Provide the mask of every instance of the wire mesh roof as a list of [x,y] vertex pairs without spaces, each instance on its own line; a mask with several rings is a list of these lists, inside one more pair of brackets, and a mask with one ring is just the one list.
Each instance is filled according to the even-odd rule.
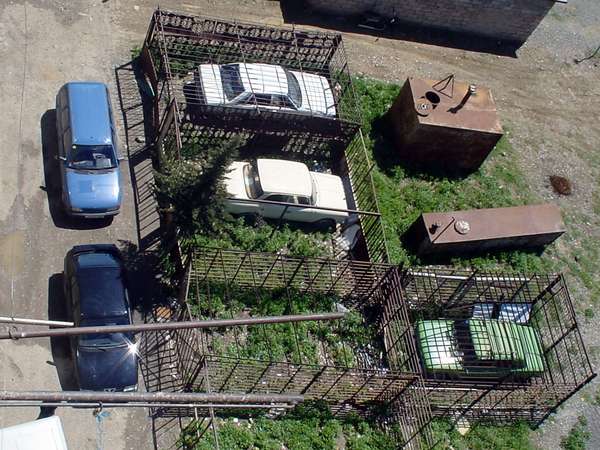
[[[409,313],[415,339],[421,369],[434,413],[454,418],[464,416],[502,422],[508,422],[519,419],[539,423],[554,409],[595,376],[579,331],[572,303],[564,278],[560,275],[530,275],[431,268],[410,268],[400,272],[403,296],[409,304]],[[389,326],[391,335],[397,333]]]
[[275,111],[289,115],[305,115],[360,124],[360,115],[353,90],[340,34],[277,27],[205,17],[191,16],[158,9],[154,14],[147,39],[150,44],[160,78],[168,80],[171,95],[179,99],[183,109],[192,114],[218,113],[216,108],[234,111],[252,110],[266,112]]

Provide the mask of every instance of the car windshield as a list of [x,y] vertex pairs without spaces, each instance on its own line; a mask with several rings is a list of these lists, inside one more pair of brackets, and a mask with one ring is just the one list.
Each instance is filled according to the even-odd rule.
[[[81,335],[79,338],[79,347],[101,348],[126,346],[124,345],[134,344],[134,339],[132,333],[99,333],[97,334],[93,334]],[[116,317],[112,317],[100,319],[84,319],[80,322],[80,326],[84,327],[97,326],[128,325],[129,321],[127,316],[118,316]]]
[[74,145],[68,155],[68,164],[70,168],[86,170],[98,170],[115,168],[117,164],[114,152],[112,146],[108,145]]
[[251,164],[244,165],[244,177],[246,192],[249,198],[256,199],[263,195],[263,191],[261,186],[259,177],[258,172]]
[[244,87],[240,75],[239,64],[231,64],[229,65],[224,65],[220,66],[221,79],[224,92],[226,97],[229,102],[239,95],[244,92]]
[[302,95],[299,83],[295,75],[290,72],[286,70],[285,71],[288,83],[288,94],[290,98],[298,108],[302,106]]

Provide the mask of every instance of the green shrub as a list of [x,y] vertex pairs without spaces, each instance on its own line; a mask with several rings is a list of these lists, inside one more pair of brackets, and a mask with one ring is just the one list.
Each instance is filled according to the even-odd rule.
[[529,437],[531,430],[527,423],[520,422],[507,426],[501,426],[482,423],[474,424],[465,436],[460,435],[446,420],[435,419],[432,424],[434,444],[436,444],[435,448],[439,450],[533,450],[534,448],[529,441]]
[[[307,402],[299,405],[285,416],[274,420],[262,417],[249,421],[234,421],[230,419],[219,421],[217,434],[221,448],[232,450],[258,449],[263,450],[281,450],[282,446],[291,450],[338,450],[338,442],[343,441],[347,450],[393,450],[397,448],[395,441],[373,424],[354,416],[335,420],[326,405],[321,402]],[[198,442],[194,442],[195,425],[193,421],[184,431],[180,440],[191,449],[204,450],[212,447],[214,439],[209,430]]]

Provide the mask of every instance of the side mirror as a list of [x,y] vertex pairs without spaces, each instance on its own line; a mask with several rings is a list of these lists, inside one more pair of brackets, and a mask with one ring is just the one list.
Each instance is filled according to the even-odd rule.
[[117,160],[120,161],[126,161],[127,159],[126,157],[122,156],[118,156]]

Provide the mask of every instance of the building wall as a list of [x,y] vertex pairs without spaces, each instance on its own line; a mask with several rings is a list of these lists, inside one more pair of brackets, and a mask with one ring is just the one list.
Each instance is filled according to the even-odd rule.
[[418,25],[480,35],[517,43],[524,43],[555,3],[555,0],[334,0],[305,0],[309,6],[324,13],[338,15],[351,15],[372,12],[388,18],[396,17],[405,22]]

